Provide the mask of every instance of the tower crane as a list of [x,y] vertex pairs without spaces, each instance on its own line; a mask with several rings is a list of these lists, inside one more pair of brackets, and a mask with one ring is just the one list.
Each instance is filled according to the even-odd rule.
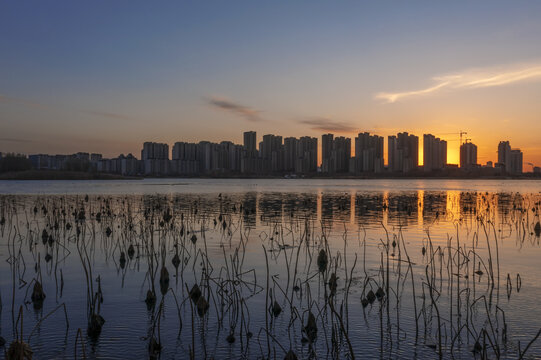
[[[449,133],[445,133],[435,134],[439,136],[448,135],[459,135],[460,141],[460,145],[462,145],[463,141],[463,136],[468,134],[467,132],[460,130],[458,131],[460,132]],[[471,139],[467,139],[465,140],[470,140],[471,142]]]
[[[461,130],[459,131],[460,139],[460,145],[462,145],[462,139],[463,135],[467,135],[467,132]],[[470,139],[469,139],[470,141],[472,140]],[[467,138],[466,141],[468,140]]]

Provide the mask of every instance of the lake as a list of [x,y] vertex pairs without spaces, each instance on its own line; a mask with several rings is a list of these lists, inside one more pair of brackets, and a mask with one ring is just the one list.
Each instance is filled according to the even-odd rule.
[[283,179],[149,179],[104,181],[0,181],[0,336],[6,340],[5,351],[17,339],[33,350],[33,359],[104,359],[153,358],[169,359],[286,358],[418,358],[541,358],[541,340],[537,339],[541,328],[540,240],[541,180],[427,180],[405,179],[377,180]]

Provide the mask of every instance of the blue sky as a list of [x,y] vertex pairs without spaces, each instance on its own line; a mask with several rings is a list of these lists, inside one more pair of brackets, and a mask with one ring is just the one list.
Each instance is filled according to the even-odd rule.
[[[498,141],[504,138],[525,150],[525,159],[541,162],[541,147],[533,133],[541,131],[539,96],[541,79],[535,71],[541,63],[541,2],[459,1],[448,2],[420,1],[334,2],[324,1],[267,2],[247,1],[159,1],[5,1],[0,3],[0,151],[53,152],[92,151],[111,156],[129,152],[138,153],[143,140],[168,141],[230,140],[241,143],[243,130],[256,130],[258,134],[275,133],[285,136],[320,135],[325,130],[339,130],[352,137],[358,131],[372,131],[384,136],[400,131],[446,133],[466,129],[480,146],[480,160],[491,160]],[[475,79],[487,73],[512,74],[526,70],[526,77],[479,89],[453,84],[433,93],[404,97],[392,104],[377,97],[379,93],[405,93],[432,87],[441,76],[466,74]],[[313,123],[325,124],[328,129],[317,128]]]

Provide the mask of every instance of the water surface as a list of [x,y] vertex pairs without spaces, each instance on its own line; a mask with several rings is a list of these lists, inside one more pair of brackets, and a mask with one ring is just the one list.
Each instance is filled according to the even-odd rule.
[[[147,358],[152,337],[162,344],[160,359],[188,358],[192,348],[196,358],[283,358],[290,349],[300,358],[347,358],[352,350],[356,358],[438,358],[440,350],[443,358],[517,358],[541,328],[539,242],[536,226],[539,221],[541,181],[463,180],[353,180],[287,179],[273,180],[151,179],[128,181],[0,181],[0,294],[1,300],[0,335],[10,343],[17,335],[14,329],[21,305],[24,323],[23,336],[37,359],[74,358],[78,328],[81,336],[76,344],[79,358],[84,351],[88,358]],[[189,299],[188,292],[196,282],[210,306],[202,318],[197,312],[197,304]],[[98,312],[105,320],[101,333],[88,336],[89,318]],[[46,297],[41,305],[31,301],[35,280],[41,282]],[[525,357],[541,357],[541,344],[534,341]],[[317,335],[307,327],[309,312],[316,318]],[[364,307],[363,302],[381,288],[383,295]],[[169,283],[160,289],[162,267],[169,273]],[[149,290],[156,294],[156,303],[148,307],[145,301]],[[317,261],[322,249],[328,260],[323,270]],[[275,316],[272,306],[275,300],[282,311]],[[67,328],[63,305],[70,323]]]

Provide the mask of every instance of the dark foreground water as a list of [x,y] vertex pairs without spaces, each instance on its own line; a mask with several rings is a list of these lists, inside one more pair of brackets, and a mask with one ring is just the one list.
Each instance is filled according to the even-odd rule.
[[[300,358],[462,358],[541,358],[541,339],[533,341],[541,328],[541,257],[540,242],[541,181],[373,180],[191,180],[163,179],[138,181],[28,181],[0,182],[0,336],[8,342],[0,352],[0,358],[16,338],[28,345],[35,359],[63,359],[84,358],[122,359],[159,358],[166,359],[211,358],[284,358],[288,352]],[[201,289],[190,293],[195,284]]]

